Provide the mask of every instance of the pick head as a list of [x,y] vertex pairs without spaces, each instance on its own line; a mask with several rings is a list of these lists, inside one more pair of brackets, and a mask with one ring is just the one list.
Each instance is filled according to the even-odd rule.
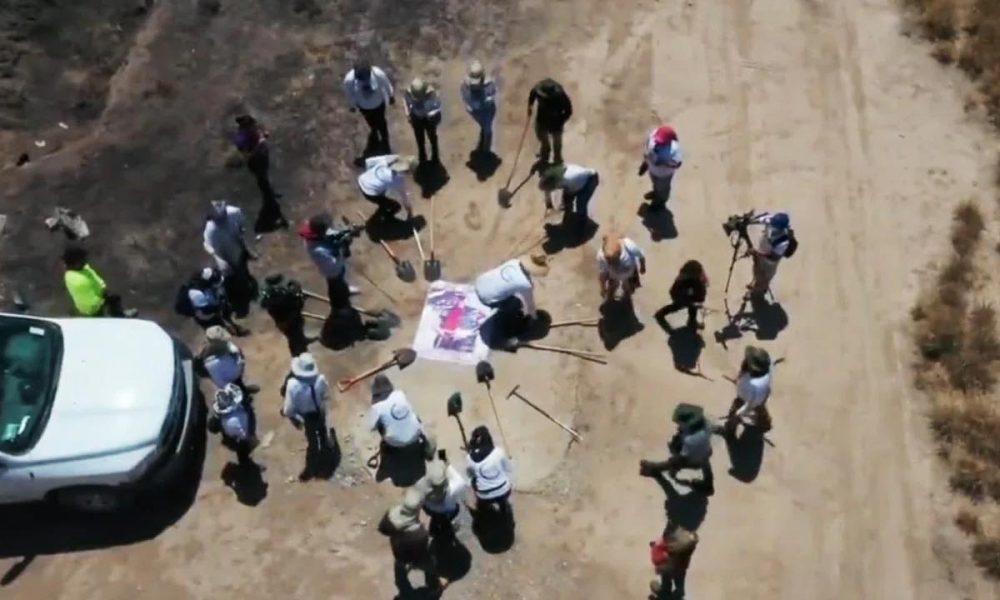
[[462,398],[460,392],[455,392],[447,399],[447,410],[448,416],[456,416],[462,412]]
[[518,392],[520,385],[521,384],[518,384],[514,386],[514,388],[508,393],[507,397],[508,399],[512,396],[516,395]]

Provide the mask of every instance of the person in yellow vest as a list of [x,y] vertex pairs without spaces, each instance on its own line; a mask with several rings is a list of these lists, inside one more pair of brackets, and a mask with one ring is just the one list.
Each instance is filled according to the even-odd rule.
[[123,310],[120,296],[109,293],[106,284],[100,276],[87,262],[87,252],[82,246],[71,246],[66,248],[63,254],[63,260],[66,269],[64,277],[65,284],[77,312],[82,316],[134,317],[138,314],[136,309]]

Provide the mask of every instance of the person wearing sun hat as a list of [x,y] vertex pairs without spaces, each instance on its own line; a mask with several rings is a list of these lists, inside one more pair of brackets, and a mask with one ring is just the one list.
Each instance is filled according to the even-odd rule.
[[454,521],[458,517],[463,498],[469,487],[468,481],[453,467],[440,458],[436,458],[427,464],[426,474],[414,485],[424,493],[423,508],[430,518],[430,535],[435,538],[447,542],[453,539],[455,532]]
[[490,318],[499,325],[499,335],[506,339],[517,337],[538,315],[534,299],[534,288],[533,277],[544,277],[548,272],[547,256],[543,254],[536,255],[524,255],[507,261],[497,267],[478,276],[475,281],[474,288],[481,303],[497,311]]
[[643,160],[639,169],[639,176],[644,175],[648,170],[653,190],[645,196],[651,201],[650,209],[655,210],[663,209],[670,196],[672,179],[677,169],[681,167],[683,159],[681,149],[676,132],[670,125],[663,125],[652,130],[648,136],[644,149]]
[[[398,212],[401,203],[405,209],[408,219],[412,218],[412,210],[409,192],[407,186],[407,178],[419,164],[417,157],[391,154],[368,158],[365,162],[365,171],[358,176],[357,183],[365,199],[377,205],[379,218],[387,218]],[[396,199],[389,197],[394,195]]]
[[646,262],[644,253],[632,239],[612,234],[604,235],[602,247],[597,254],[599,277],[602,298],[606,301],[614,301],[619,286],[622,290],[624,300],[628,301],[640,284],[640,275],[646,273]]
[[415,78],[404,92],[404,109],[413,130],[418,150],[419,162],[423,163],[427,161],[427,155],[424,143],[425,137],[429,139],[431,150],[431,162],[438,163],[439,159],[437,128],[441,121],[442,115],[442,105],[436,89],[422,78]]
[[739,424],[747,424],[743,417],[751,417],[750,423],[762,432],[771,430],[771,419],[766,403],[770,396],[772,385],[772,361],[767,351],[759,347],[748,345],[745,349],[744,356],[735,384],[737,393],[728,413],[724,429],[725,435],[733,437]]
[[699,490],[707,496],[714,494],[714,478],[710,459],[712,454],[711,439],[712,432],[706,419],[702,407],[686,403],[680,403],[675,408],[672,418],[678,429],[668,444],[670,456],[666,461],[640,460],[640,475],[651,477],[666,471],[672,478],[676,478],[676,473],[682,469],[700,469],[702,473],[702,480],[691,484],[692,489]]
[[770,288],[771,282],[776,274],[779,262],[793,252],[793,244],[797,244],[793,233],[790,228],[790,216],[786,213],[765,213],[756,218],[754,222],[765,226],[756,248],[748,248],[753,260],[753,279],[748,288],[750,295],[754,297],[762,298]]
[[349,103],[351,112],[360,111],[370,129],[364,156],[369,156],[368,152],[383,154],[391,153],[389,134],[386,118],[386,106],[395,103],[393,84],[383,70],[364,59],[358,59],[342,81]]
[[321,462],[328,457],[332,447],[332,441],[327,423],[327,415],[329,408],[330,387],[325,377],[319,371],[313,355],[309,353],[302,353],[291,360],[290,372],[283,387],[284,403],[280,413],[298,429],[303,429],[307,443],[306,466],[300,477],[301,481],[308,479],[315,475]]
[[558,163],[542,168],[540,175],[538,188],[544,192],[546,208],[553,209],[552,193],[558,190],[562,190],[562,197],[561,208],[564,212],[565,217],[573,217],[578,228],[584,227],[588,220],[588,205],[600,182],[599,176],[596,170],[573,164]]
[[487,77],[483,64],[478,60],[473,60],[469,65],[467,74],[461,85],[460,92],[466,110],[479,126],[480,131],[475,153],[487,153],[492,149],[493,127],[497,109],[496,103],[497,89],[496,85],[492,78]]
[[252,394],[259,391],[259,386],[245,384],[243,380],[245,369],[245,358],[242,352],[232,341],[231,335],[223,326],[216,325],[208,328],[205,333],[206,342],[200,352],[198,357],[201,364],[216,387],[221,389],[230,384],[236,384],[244,394]]

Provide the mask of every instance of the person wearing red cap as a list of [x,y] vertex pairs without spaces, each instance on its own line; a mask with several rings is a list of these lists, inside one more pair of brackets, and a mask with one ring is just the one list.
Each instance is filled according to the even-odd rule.
[[653,130],[649,135],[645,147],[643,159],[639,169],[639,176],[644,175],[648,171],[652,184],[653,190],[644,197],[651,201],[649,209],[656,210],[663,209],[669,199],[673,175],[682,164],[682,154],[677,135],[674,129],[668,125],[663,125]]

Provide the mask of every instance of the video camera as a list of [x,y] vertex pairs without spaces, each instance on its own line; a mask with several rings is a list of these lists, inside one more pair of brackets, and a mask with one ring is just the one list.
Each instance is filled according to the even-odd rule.
[[360,236],[361,232],[365,230],[365,225],[352,225],[345,220],[345,226],[341,228],[329,228],[323,238],[323,242],[333,248],[339,250],[344,258],[351,257],[350,246],[354,239]]
[[733,233],[737,233],[740,239],[745,239],[749,244],[749,236],[746,228],[756,219],[755,211],[752,209],[744,214],[735,214],[728,217],[726,221],[722,224],[723,229],[727,236],[731,237]]

